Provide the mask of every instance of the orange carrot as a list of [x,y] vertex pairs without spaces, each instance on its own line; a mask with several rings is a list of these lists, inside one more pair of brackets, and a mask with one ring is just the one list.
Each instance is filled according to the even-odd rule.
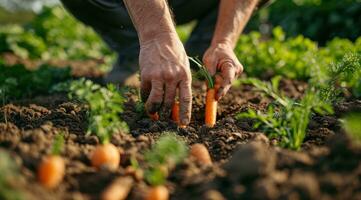
[[179,102],[177,101],[175,101],[174,105],[173,103],[172,112],[172,120],[179,125],[180,123],[180,115],[179,111],[180,113]]
[[216,122],[217,108],[218,103],[215,99],[216,92],[215,88],[209,88],[207,91],[206,95],[205,116],[205,123],[207,127],[212,127],[214,126]]
[[111,170],[114,170],[118,168],[120,161],[120,153],[116,147],[113,144],[109,143],[104,143],[106,144],[99,145],[96,147],[91,157],[91,161],[92,165],[98,169],[105,167]]
[[64,176],[65,172],[65,165],[64,161],[61,156],[55,155],[50,155],[44,158],[38,169],[38,179],[39,181],[44,187],[49,188],[55,188],[62,180]]
[[211,165],[212,163],[212,161],[209,153],[205,145],[201,144],[194,144],[191,146],[190,155],[192,156],[198,160],[200,162],[206,165]]
[[149,112],[148,115],[153,121],[158,121],[159,120],[159,116],[158,113],[150,114]]
[[102,200],[125,200],[128,195],[133,185],[133,179],[129,177],[120,177],[113,181],[110,186],[108,186],[102,194],[101,197]]
[[168,200],[169,198],[169,194],[168,189],[164,186],[162,185],[158,185],[151,188],[148,193],[147,196],[146,200]]
[[218,84],[222,82],[219,80],[220,76],[216,76],[216,81],[211,75],[207,69],[201,62],[199,59],[189,58],[192,61],[199,67],[199,70],[206,80],[207,84],[207,88],[205,107],[205,125],[208,127],[212,127],[215,125],[216,121],[217,109],[218,103],[215,98],[216,95],[219,88]]

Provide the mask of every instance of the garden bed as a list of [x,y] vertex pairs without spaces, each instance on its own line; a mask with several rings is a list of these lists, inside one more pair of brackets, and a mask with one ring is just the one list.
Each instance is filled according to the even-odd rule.
[[[171,172],[166,184],[171,194],[171,199],[361,199],[361,148],[353,143],[344,132],[338,120],[344,113],[361,110],[361,100],[351,99],[335,106],[336,115],[324,116],[314,115],[310,122],[305,140],[300,151],[292,151],[278,147],[277,140],[270,140],[262,133],[252,128],[253,121],[248,119],[236,119],[236,114],[246,111],[250,108],[264,111],[271,100],[254,91],[250,85],[244,85],[233,89],[219,102],[218,121],[213,129],[203,127],[204,111],[204,99],[205,87],[200,83],[195,83],[193,88],[193,113],[190,126],[185,129],[180,129],[172,122],[160,121],[154,122],[137,112],[135,106],[138,97],[132,89],[126,94],[125,112],[121,116],[129,124],[131,134],[121,133],[115,134],[111,141],[122,153],[120,168],[113,172],[105,170],[97,171],[90,164],[89,155],[99,142],[97,137],[85,135],[87,129],[86,118],[86,107],[78,102],[69,100],[65,94],[59,94],[18,101],[2,106],[0,116],[0,148],[5,149],[20,167],[20,176],[15,184],[30,199],[92,199],[97,199],[103,190],[116,178],[130,175],[126,170],[132,156],[142,161],[144,151],[148,149],[164,131],[174,131],[183,138],[187,144],[202,143],[206,145],[214,162],[213,166],[202,166],[189,157]],[[37,183],[36,176],[37,167],[43,155],[49,152],[54,136],[60,132],[64,132],[65,144],[63,154],[66,161],[66,173],[64,181],[54,190],[46,190]],[[300,98],[308,84],[299,81],[281,80],[281,88],[288,97]],[[149,186],[142,180],[135,176],[129,199],[142,199]]]

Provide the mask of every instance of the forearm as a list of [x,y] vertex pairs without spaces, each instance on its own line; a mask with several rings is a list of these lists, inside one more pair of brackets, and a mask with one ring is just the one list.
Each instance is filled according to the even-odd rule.
[[257,0],[221,0],[220,5],[218,17],[215,32],[212,41],[212,45],[221,44],[219,43],[230,45],[233,49],[235,46],[239,36],[243,30],[249,19],[257,3]]
[[153,0],[149,1],[139,0],[123,0],[125,4],[130,15],[134,25],[138,33],[140,44],[153,39],[157,37],[158,35],[166,33],[176,33],[175,28],[166,0]]

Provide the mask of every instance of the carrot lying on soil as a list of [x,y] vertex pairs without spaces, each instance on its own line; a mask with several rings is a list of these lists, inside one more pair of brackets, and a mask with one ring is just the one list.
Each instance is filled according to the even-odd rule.
[[168,200],[169,198],[169,194],[168,190],[165,186],[161,185],[157,185],[159,186],[154,186],[151,188],[150,189],[147,194],[146,200]]
[[51,189],[52,188],[56,187],[62,180],[64,176],[65,172],[65,165],[64,161],[62,157],[57,155],[49,155],[42,161],[38,169],[38,179],[43,186]]
[[37,172],[39,182],[45,187],[51,189],[51,188],[55,188],[62,180],[65,174],[65,163],[62,157],[60,156],[59,155],[62,148],[63,142],[64,144],[63,138],[61,135],[57,135],[57,136],[54,141],[54,144],[52,148],[52,153],[44,158],[40,164],[38,168],[38,174]]
[[212,163],[212,161],[209,152],[205,146],[206,145],[201,144],[197,143],[199,144],[194,144],[191,146],[190,155],[197,159],[199,162],[207,165],[211,165]]
[[109,185],[103,192],[101,196],[101,199],[104,200],[125,200],[128,195],[133,185],[134,180],[130,177],[122,177],[118,178]]
[[106,143],[104,144],[98,145],[93,152],[91,156],[91,161],[92,165],[98,169],[100,169],[104,167],[110,169],[110,170],[114,170],[118,168],[120,161],[120,153],[116,147],[112,144],[110,143]]

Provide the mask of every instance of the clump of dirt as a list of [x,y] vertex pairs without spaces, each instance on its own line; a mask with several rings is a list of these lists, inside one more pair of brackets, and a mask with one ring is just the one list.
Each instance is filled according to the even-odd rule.
[[[210,129],[203,126],[204,112],[204,88],[201,86],[194,89],[193,106],[193,115],[190,126],[181,130],[171,121],[163,121],[153,122],[136,110],[137,96],[129,92],[125,106],[125,111],[121,117],[129,124],[131,134],[123,133],[115,134],[111,141],[122,154],[120,168],[112,172],[105,170],[97,171],[90,166],[89,155],[99,141],[94,135],[85,135],[87,126],[86,117],[87,106],[73,101],[69,101],[65,96],[55,95],[14,102],[0,107],[0,148],[10,153],[20,168],[20,174],[23,181],[17,187],[27,195],[27,199],[98,199],[101,192],[115,180],[129,175],[126,169],[132,156],[142,161],[144,151],[150,148],[163,131],[174,131],[189,144],[204,143],[209,150],[214,164],[210,166],[202,166],[191,158],[187,158],[171,172],[166,185],[170,190],[172,199],[205,199],[209,200],[238,199],[361,199],[361,189],[361,148],[354,145],[342,130],[337,118],[341,113],[331,116],[313,116],[301,151],[295,152],[278,147],[261,132],[252,128],[253,121],[245,119],[236,120],[235,115],[248,109],[264,110],[272,100],[252,90],[251,86],[246,85],[232,90],[219,103],[218,118],[216,126]],[[42,188],[36,181],[36,169],[44,154],[48,154],[54,137],[60,133],[64,135],[65,145],[62,154],[66,161],[66,177],[59,187],[51,191]],[[295,98],[301,97],[306,85],[302,83],[285,80],[281,85],[286,95]],[[136,178],[130,182],[132,188],[128,199],[141,199],[149,186],[142,180]],[[357,100],[341,104],[335,112],[360,109],[361,105]]]

